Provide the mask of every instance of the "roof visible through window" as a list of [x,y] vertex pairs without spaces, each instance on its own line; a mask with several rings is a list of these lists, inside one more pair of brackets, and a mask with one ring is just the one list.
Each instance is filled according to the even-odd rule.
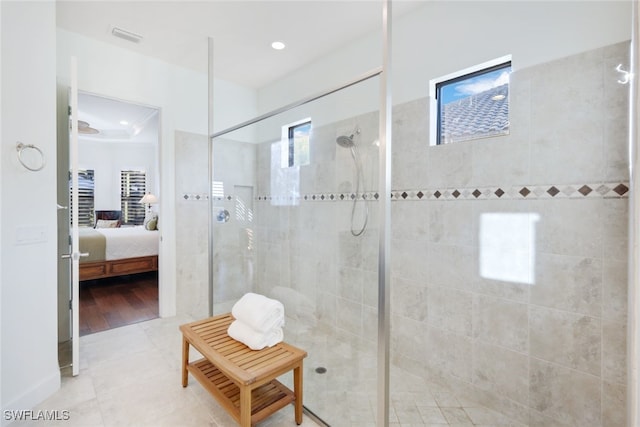
[[440,82],[436,84],[438,116],[437,143],[443,144],[500,135],[509,134],[509,78],[512,65],[508,62]]

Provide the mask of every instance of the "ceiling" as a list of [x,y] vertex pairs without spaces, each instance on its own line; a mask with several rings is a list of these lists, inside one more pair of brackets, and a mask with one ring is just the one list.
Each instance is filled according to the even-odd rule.
[[78,92],[78,120],[86,123],[90,128],[99,131],[95,133],[89,133],[83,132],[83,126],[79,122],[79,139],[88,141],[123,142],[150,143],[157,143],[159,136],[159,111],[151,107],[121,101],[85,93]]
[[[58,27],[169,62],[207,73],[207,37],[214,38],[214,76],[251,88],[261,88],[345,44],[379,28],[382,20],[382,2],[365,0],[303,0],[273,1],[259,0],[151,1],[79,1],[57,0],[57,23]],[[143,36],[143,40],[137,44],[114,37],[110,32],[114,26]],[[420,0],[394,1],[393,12],[396,17],[422,4]],[[276,40],[284,42],[287,47],[279,52],[271,48],[271,43]]]
[[[382,19],[382,2],[378,0],[291,0],[279,1],[257,0],[226,0],[175,1],[155,0],[132,1],[114,0],[58,0],[56,4],[57,26],[70,31],[174,64],[206,73],[208,66],[208,37],[214,38],[214,75],[218,78],[256,89],[263,87],[312,62],[345,44],[380,28]],[[95,134],[80,133],[81,140],[121,142],[149,142],[158,138],[158,112],[148,107],[82,93],[78,97],[79,120],[86,122],[92,128],[100,130]],[[420,5],[422,0],[394,0],[393,13],[398,16]],[[114,26],[144,37],[138,44],[112,36],[111,31]],[[287,48],[278,51],[271,48],[272,41],[283,41]],[[128,125],[120,124],[125,119]]]

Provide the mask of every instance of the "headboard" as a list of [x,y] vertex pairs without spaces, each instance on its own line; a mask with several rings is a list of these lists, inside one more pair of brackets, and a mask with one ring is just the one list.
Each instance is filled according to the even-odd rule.
[[121,210],[95,210],[95,218],[96,224],[93,226],[97,225],[98,221],[101,220],[111,221],[116,220],[118,221],[118,228],[121,223],[121,217],[122,213]]

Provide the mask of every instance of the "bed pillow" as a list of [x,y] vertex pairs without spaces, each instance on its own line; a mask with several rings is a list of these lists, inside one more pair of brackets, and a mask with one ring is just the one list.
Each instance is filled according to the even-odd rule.
[[156,230],[157,226],[157,218],[154,217],[154,218],[149,219],[145,224],[146,231],[147,230]]
[[96,228],[118,228],[119,226],[119,220],[106,220],[98,219],[96,223],[95,229]]

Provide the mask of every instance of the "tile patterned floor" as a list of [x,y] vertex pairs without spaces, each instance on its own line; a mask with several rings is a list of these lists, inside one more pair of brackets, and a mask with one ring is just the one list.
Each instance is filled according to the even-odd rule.
[[[39,405],[35,410],[70,410],[69,421],[47,422],[46,426],[119,427],[127,426],[182,427],[197,426],[230,427],[237,425],[192,377],[187,388],[182,388],[180,375],[181,341],[178,325],[194,320],[184,316],[162,319],[156,319],[81,337],[80,375],[75,378],[64,374],[61,390]],[[348,343],[336,343],[327,335],[312,337],[308,334],[294,335],[297,344],[306,348],[310,355],[305,362],[305,404],[335,427],[375,427],[375,358],[352,349]],[[390,418],[392,427],[498,426],[503,427],[520,427],[499,414],[468,402],[463,402],[445,390],[425,383],[418,378],[397,369],[391,369],[392,383]],[[259,427],[277,427],[294,426],[293,407],[289,406],[261,423]],[[14,422],[12,426],[44,426],[40,420],[32,422]],[[319,426],[305,415],[303,427]],[[314,371],[321,364],[328,369],[326,374],[319,374]],[[198,358],[197,352],[192,351],[192,358]],[[283,383],[291,380],[285,376]],[[358,372],[355,376],[347,372]]]

